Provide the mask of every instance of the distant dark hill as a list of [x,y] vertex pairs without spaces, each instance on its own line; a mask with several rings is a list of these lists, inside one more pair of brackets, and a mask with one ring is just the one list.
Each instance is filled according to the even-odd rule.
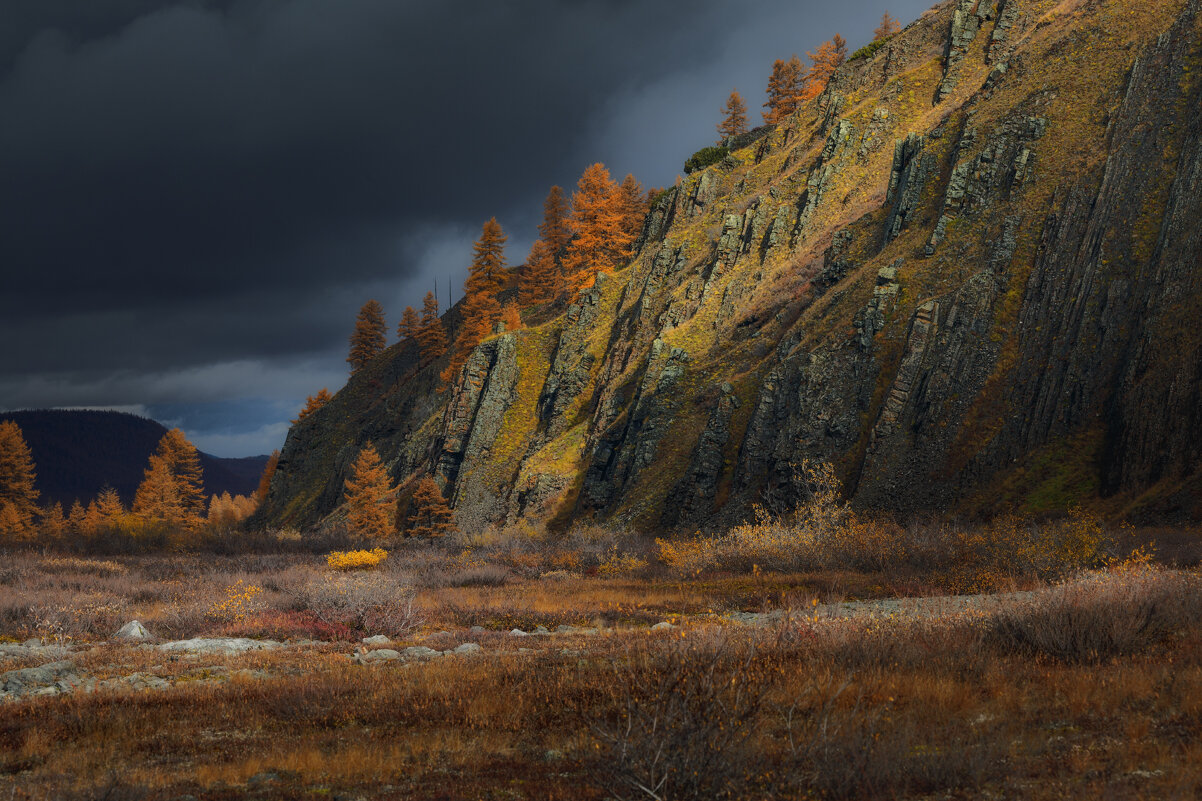
[[[19,425],[30,448],[37,468],[37,484],[43,503],[58,501],[67,506],[76,499],[87,502],[106,484],[116,488],[125,504],[131,503],[149,458],[167,429],[158,422],[131,414],[107,411],[61,410],[0,412],[0,420],[13,420]],[[255,490],[268,456],[227,459],[200,453],[206,494],[247,494]]]

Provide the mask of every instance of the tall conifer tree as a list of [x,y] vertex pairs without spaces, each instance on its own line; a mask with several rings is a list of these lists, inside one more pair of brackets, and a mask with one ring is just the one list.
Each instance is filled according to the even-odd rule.
[[422,358],[424,364],[438,359],[446,352],[447,344],[447,335],[439,314],[438,301],[432,292],[427,292],[423,304],[421,323],[417,337]]
[[351,470],[351,475],[345,480],[345,493],[348,521],[352,530],[360,536],[377,540],[391,536],[395,529],[395,499],[391,495],[394,488],[374,446],[369,442],[361,450]]
[[414,339],[421,327],[421,322],[417,312],[412,306],[406,306],[402,314],[400,322],[398,326],[398,337],[402,340]]
[[747,131],[747,124],[746,105],[740,93],[735,89],[731,93],[722,110],[724,116],[721,122],[716,127],[724,140],[729,137],[741,135]]
[[559,264],[571,238],[571,230],[569,224],[570,206],[564,190],[560,186],[556,185],[551,187],[548,195],[544,202],[544,220],[539,226],[540,239],[549,246],[553,258]]
[[360,309],[356,322],[355,329],[350,339],[350,352],[346,361],[351,365],[352,375],[358,372],[384,349],[387,341],[384,314],[381,304],[374,300],[370,300]]
[[534,242],[519,283],[519,297],[522,305],[527,308],[547,303],[555,298],[559,293],[561,286],[559,271],[551,247],[540,238]]
[[33,521],[38,513],[37,500],[40,492],[36,489],[36,472],[31,452],[17,423],[10,420],[0,422],[0,533],[11,537],[22,538],[33,532]]
[[799,58],[794,54],[788,61],[777,59],[774,63],[767,90],[768,99],[763,105],[767,110],[763,112],[764,122],[774,125],[784,120],[796,110],[802,90],[804,75],[804,69]]
[[501,308],[496,296],[505,286],[506,280],[504,248],[507,237],[494,217],[484,224],[480,239],[475,242],[473,248],[474,255],[464,287],[465,294],[460,308],[462,321],[451,351],[450,362],[441,374],[443,382],[450,382],[462,367],[473,349],[492,332],[494,324],[501,318]]
[[435,538],[445,536],[454,530],[454,515],[437,484],[432,478],[426,477],[419,481],[412,497],[411,510],[404,527],[406,536],[426,538]]
[[631,228],[630,209],[621,188],[612,179],[603,164],[597,163],[587,168],[580,179],[572,199],[572,213],[570,224],[573,236],[564,260],[564,267],[569,288],[574,291],[591,286],[598,272],[610,272],[624,265],[633,254],[633,243],[639,234]]

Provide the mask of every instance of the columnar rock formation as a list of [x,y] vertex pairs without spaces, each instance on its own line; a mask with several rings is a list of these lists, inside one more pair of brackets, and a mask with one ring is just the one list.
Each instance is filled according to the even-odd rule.
[[1197,0],[1068,4],[1041,0],[956,0],[933,9],[869,57],[846,63],[823,94],[781,123],[735,139],[729,156],[662,195],[651,209],[634,260],[541,324],[485,340],[445,392],[435,386],[440,364],[422,367],[410,343],[392,347],[289,435],[262,521],[314,525],[335,508],[342,474],[359,441],[374,441],[400,483],[432,474],[471,526],[531,515],[560,523],[587,516],[645,529],[726,525],[758,504],[783,512],[806,498],[802,459],[831,460],[856,504],[902,512],[950,508],[985,511],[1012,504],[1038,510],[1095,502],[1114,512],[1202,516],[1202,331],[1191,319],[1202,298],[1202,23]]

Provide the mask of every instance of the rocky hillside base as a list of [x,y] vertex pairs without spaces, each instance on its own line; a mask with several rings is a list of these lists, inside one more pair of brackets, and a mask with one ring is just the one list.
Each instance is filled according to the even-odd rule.
[[841,67],[825,93],[779,126],[763,129],[718,164],[690,176],[655,203],[631,265],[601,279],[568,308],[537,311],[526,328],[482,342],[449,389],[436,385],[441,363],[422,366],[409,343],[393,346],[290,434],[259,524],[312,527],[336,510],[349,465],[364,442],[374,442],[399,484],[402,511],[415,478],[432,475],[453,502],[461,528],[527,520],[559,526],[587,517],[641,530],[729,526],[757,505],[786,513],[809,495],[806,463],[832,462],[854,505],[904,514],[935,510],[987,514],[1011,507],[1045,513],[1084,503],[1113,516],[1202,519],[1202,330],[1191,321],[1202,300],[1202,80],[1202,23],[1197,0],[954,0],[934,8],[870,56]]

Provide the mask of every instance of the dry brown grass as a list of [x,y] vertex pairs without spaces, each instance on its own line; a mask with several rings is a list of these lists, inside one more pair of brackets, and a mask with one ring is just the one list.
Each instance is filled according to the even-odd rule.
[[[483,638],[485,656],[409,665],[359,666],[347,661],[344,646],[247,654],[223,660],[225,670],[266,670],[273,678],[181,683],[169,691],[80,694],[0,706],[0,795],[17,798],[98,798],[118,775],[113,797],[286,798],[364,792],[379,798],[644,798],[637,784],[651,786],[663,798],[821,798],[1020,797],[1191,798],[1202,788],[1202,644],[1197,575],[1141,569],[1084,582],[1110,615],[1122,614],[1132,597],[1192,597],[1164,616],[1159,635],[1087,664],[1075,659],[1033,658],[1026,645],[995,635],[999,623],[1028,608],[1057,609],[1062,588],[1043,590],[1030,604],[935,620],[787,620],[772,628],[750,628],[699,622],[664,634],[631,629],[589,639],[523,639],[527,654],[499,635]],[[98,677],[149,669],[173,677],[201,677],[211,661],[164,660],[161,653],[108,645],[78,659]]]

